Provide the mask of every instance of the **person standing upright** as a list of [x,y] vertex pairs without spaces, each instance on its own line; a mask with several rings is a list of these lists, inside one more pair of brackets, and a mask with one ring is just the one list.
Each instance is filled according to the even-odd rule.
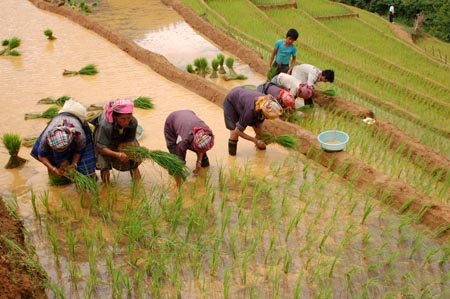
[[275,46],[273,50],[269,61],[271,68],[276,68],[276,72],[272,75],[274,76],[280,73],[290,73],[296,62],[297,50],[296,46],[293,44],[298,38],[299,34],[296,29],[289,29],[286,35],[286,39],[280,39],[275,42]]
[[389,22],[392,23],[393,23],[395,8],[394,10],[394,6],[392,3],[389,8]]

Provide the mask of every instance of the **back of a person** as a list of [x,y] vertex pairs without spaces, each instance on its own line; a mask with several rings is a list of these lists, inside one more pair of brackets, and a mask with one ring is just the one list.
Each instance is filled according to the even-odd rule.
[[294,67],[292,71],[292,76],[294,77],[302,83],[304,82],[308,82],[309,77],[312,73],[314,75],[316,79],[320,77],[321,70],[314,66],[310,64],[302,64]]

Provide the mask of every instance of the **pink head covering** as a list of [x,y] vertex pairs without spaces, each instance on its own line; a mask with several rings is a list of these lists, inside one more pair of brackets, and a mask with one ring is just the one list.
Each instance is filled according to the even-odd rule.
[[113,121],[113,112],[115,112],[121,114],[129,114],[133,113],[133,109],[134,105],[133,101],[128,99],[118,99],[116,100],[107,102],[104,107],[105,111],[105,117],[111,124]]
[[193,130],[194,135],[193,144],[194,149],[199,152],[203,152],[203,153],[209,150],[213,147],[214,143],[214,136],[211,130],[207,127],[194,127]]
[[283,105],[287,107],[294,107],[295,103],[295,97],[288,91],[284,89],[282,89],[279,94],[278,98],[282,100]]
[[304,82],[305,83],[300,83],[299,86],[297,93],[297,96],[302,98],[305,99],[309,99],[312,95],[312,90],[310,86],[308,86],[308,84]]
[[58,125],[48,132],[47,139],[47,141],[49,145],[53,150],[58,151],[62,151],[69,147],[69,146],[72,142],[74,137],[74,128],[70,128],[69,126],[63,125]]

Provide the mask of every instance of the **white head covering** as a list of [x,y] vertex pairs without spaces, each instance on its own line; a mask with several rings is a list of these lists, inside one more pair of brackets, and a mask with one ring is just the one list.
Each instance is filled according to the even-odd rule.
[[62,108],[59,112],[59,113],[64,112],[71,113],[73,114],[82,120],[85,120],[87,116],[87,110],[85,106],[78,102],[72,99],[70,99],[65,102],[63,107]]

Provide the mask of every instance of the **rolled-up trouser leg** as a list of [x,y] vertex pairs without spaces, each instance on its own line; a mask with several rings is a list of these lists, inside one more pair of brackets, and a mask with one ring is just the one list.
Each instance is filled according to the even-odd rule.
[[208,167],[210,166],[209,159],[206,153],[204,153],[202,157],[201,163],[201,167],[203,168]]
[[228,147],[229,155],[235,156],[237,151],[237,144],[238,140],[235,140],[229,139],[228,143]]
[[305,99],[304,102],[305,105],[313,106],[314,105],[313,102],[312,96],[311,98]]

